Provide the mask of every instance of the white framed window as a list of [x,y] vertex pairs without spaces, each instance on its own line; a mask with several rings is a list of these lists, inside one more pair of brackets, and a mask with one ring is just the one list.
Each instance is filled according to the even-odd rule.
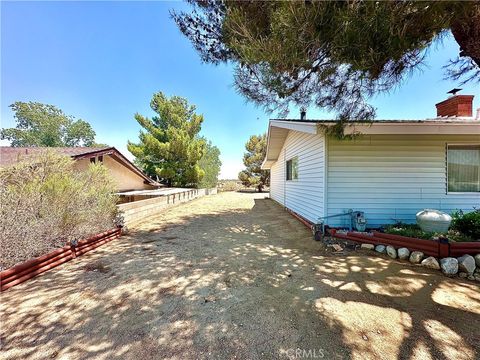
[[297,180],[298,178],[298,157],[294,157],[286,162],[286,180]]
[[480,192],[480,144],[471,145],[451,144],[447,144],[447,193],[473,193]]

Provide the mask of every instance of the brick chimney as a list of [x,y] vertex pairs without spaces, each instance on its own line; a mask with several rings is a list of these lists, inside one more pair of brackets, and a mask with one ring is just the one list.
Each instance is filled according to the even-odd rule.
[[436,104],[437,113],[437,117],[472,117],[472,107],[474,95],[455,95],[443,101]]

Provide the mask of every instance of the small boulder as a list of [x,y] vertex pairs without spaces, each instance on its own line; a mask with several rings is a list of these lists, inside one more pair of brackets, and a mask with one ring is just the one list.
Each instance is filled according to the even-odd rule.
[[477,267],[480,268],[480,254],[476,254],[474,258],[475,258],[475,262]]
[[386,253],[386,247],[383,245],[378,245],[375,247],[375,251],[376,251],[380,253]]
[[445,275],[450,276],[457,274],[458,270],[458,262],[456,258],[448,257],[440,260],[440,264],[441,268],[442,271]]
[[402,247],[404,248],[399,248],[397,251],[398,257],[399,259],[404,260],[408,259],[410,255],[410,252],[408,248]]
[[372,244],[362,243],[361,245],[361,249],[370,250],[374,250],[375,246]]
[[464,272],[466,272],[469,274],[473,274],[475,270],[476,266],[475,265],[475,260],[473,256],[469,255],[464,255],[464,256],[457,258],[458,262],[459,269]]
[[464,272],[459,272],[458,275],[460,278],[467,278],[468,274]]
[[436,258],[431,256],[429,257],[428,257],[421,262],[421,265],[428,268],[438,270],[440,269],[440,266]]
[[392,246],[388,245],[386,248],[386,252],[388,255],[390,257],[394,259],[398,258],[397,257],[397,253],[396,249]]
[[419,251],[413,251],[410,256],[409,260],[412,264],[413,263],[417,264],[421,262],[424,256],[424,253]]
[[475,280],[475,276],[473,275],[468,275],[467,279],[469,280],[473,280],[471,281]]

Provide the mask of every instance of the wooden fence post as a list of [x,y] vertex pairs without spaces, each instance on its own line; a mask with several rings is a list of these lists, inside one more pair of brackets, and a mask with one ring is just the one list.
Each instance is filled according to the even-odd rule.
[[441,237],[437,240],[438,244],[438,257],[441,258],[449,257],[450,255],[450,245],[448,239],[444,237]]

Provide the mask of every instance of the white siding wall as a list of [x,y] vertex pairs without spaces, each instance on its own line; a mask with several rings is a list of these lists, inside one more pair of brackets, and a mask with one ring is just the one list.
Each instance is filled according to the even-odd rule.
[[[353,141],[341,141],[328,139],[327,144],[327,182],[328,186],[327,197],[327,214],[332,215],[351,209],[365,211],[369,227],[373,227],[392,222],[396,219],[406,222],[415,222],[415,213],[425,208],[433,208],[449,212],[456,209],[471,210],[473,206],[480,207],[480,194],[446,194],[446,143],[479,143],[479,136],[416,135],[401,136],[397,135],[372,135]],[[334,226],[345,226],[347,221],[332,217],[327,223]]]
[[285,205],[284,201],[285,177],[285,169],[284,150],[282,149],[278,159],[272,166],[270,170],[270,197],[274,200],[283,205]]
[[[272,199],[273,199],[311,221],[316,222],[319,216],[323,216],[324,208],[324,139],[323,135],[313,135],[290,130],[278,159],[271,169],[271,185],[270,190]],[[285,181],[285,161],[298,156],[298,180]]]

